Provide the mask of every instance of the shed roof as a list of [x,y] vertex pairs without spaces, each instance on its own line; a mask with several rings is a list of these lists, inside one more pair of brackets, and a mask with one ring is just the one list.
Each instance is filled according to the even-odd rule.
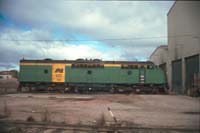
[[110,64],[152,64],[153,66],[153,62],[149,61],[110,61],[94,60],[85,60],[83,59],[79,60],[81,59],[75,60],[53,60],[49,59],[39,60],[35,60],[24,59],[20,60],[20,63],[95,63]]
[[168,49],[168,45],[161,45],[157,47],[150,56],[151,57],[155,54],[157,50],[162,49]]

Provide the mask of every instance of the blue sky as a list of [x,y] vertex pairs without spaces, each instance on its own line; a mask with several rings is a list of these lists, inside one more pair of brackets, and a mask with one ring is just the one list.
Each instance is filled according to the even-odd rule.
[[[174,2],[175,1],[141,1],[128,1],[124,2],[120,1],[70,1],[62,0],[56,1],[40,0],[20,0],[16,1],[10,0],[0,0],[0,69],[14,69],[18,68],[19,60],[23,58],[32,59],[42,59],[46,58],[59,59],[93,58],[99,58],[105,60],[147,60],[155,48],[160,45],[167,44],[167,38],[162,38],[163,36],[167,37],[167,13]],[[120,39],[118,40],[108,40],[110,39]],[[151,38],[152,37],[162,37],[160,38]]]

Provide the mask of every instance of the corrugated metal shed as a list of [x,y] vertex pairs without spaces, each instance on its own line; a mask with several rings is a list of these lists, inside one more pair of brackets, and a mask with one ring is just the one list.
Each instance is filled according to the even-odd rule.
[[185,59],[186,71],[186,80],[185,85],[187,89],[192,88],[193,86],[194,81],[194,77],[195,73],[197,75],[199,72],[199,68],[200,70],[199,65],[199,55],[194,55],[196,56],[192,56]]
[[176,60],[172,62],[172,85],[173,89],[176,93],[181,94],[182,92],[182,65],[181,58],[180,60]]

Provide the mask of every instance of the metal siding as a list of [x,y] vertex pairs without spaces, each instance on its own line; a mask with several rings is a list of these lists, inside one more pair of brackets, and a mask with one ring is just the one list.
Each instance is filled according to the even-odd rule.
[[146,83],[152,84],[150,83],[155,84],[165,84],[166,82],[166,78],[164,73],[161,69],[155,68],[153,69],[146,69]]
[[187,89],[191,88],[193,84],[194,74],[200,73],[199,72],[199,68],[200,70],[199,65],[199,55],[195,55],[197,56],[193,56],[185,59],[186,71],[186,80],[185,85]]
[[[68,66],[67,65],[66,70],[67,76],[65,77],[66,81],[66,82],[81,83],[138,83],[138,81],[139,73],[137,69],[136,70],[132,69],[128,70],[129,69],[121,69],[121,67],[113,67],[95,68],[72,68]],[[92,71],[92,74],[87,74],[88,70]],[[128,71],[131,71],[131,74],[129,75],[128,76]]]
[[66,71],[64,71],[68,74],[65,74],[66,83],[67,82],[76,82],[74,83],[79,82],[87,82],[86,73],[87,75],[86,70],[86,69],[83,71],[84,70],[80,68],[76,68],[66,67]]
[[97,69],[93,69],[93,74],[92,72],[93,80],[88,82],[97,83],[109,83],[111,79],[112,75],[110,75],[111,69],[110,68],[106,69],[102,68],[98,69],[97,67]]
[[[52,66],[25,66],[21,65],[20,68],[20,82],[51,82],[52,80]],[[43,72],[46,70],[48,70],[48,73]]]
[[175,92],[181,94],[182,92],[182,64],[181,60],[175,60],[177,61],[173,61],[172,64],[172,87]]
[[[117,82],[121,83],[139,83],[139,70],[137,69],[121,69],[120,74],[121,75],[116,75],[119,76],[119,80],[117,81],[116,80],[116,84]],[[129,76],[128,73],[130,70],[131,74]],[[117,71],[116,73],[118,73]]]

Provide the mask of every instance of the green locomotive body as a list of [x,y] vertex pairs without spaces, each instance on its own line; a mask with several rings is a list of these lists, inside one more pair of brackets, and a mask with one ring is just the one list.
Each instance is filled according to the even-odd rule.
[[20,76],[19,74],[20,88],[25,87],[29,89],[33,89],[60,90],[71,92],[97,91],[123,92],[136,92],[143,91],[155,93],[160,92],[164,92],[167,86],[166,77],[162,70],[154,66],[154,64],[150,62],[141,62],[119,61],[112,61],[90,60],[46,60],[21,60],[20,63]]

